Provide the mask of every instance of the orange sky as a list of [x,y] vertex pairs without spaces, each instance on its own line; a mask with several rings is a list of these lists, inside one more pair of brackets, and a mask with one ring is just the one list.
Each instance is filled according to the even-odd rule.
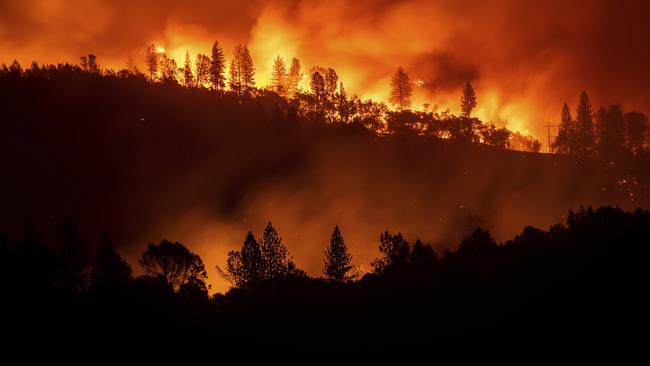
[[564,100],[574,105],[580,91],[584,89],[591,93],[595,103],[623,103],[625,109],[644,109],[648,104],[647,85],[650,79],[645,63],[650,53],[644,17],[650,6],[644,1],[549,1],[538,3],[511,1],[345,1],[211,1],[47,0],[4,1],[0,2],[0,62],[9,62],[15,57],[25,65],[35,59],[43,63],[76,62],[81,55],[92,52],[98,55],[100,63],[116,68],[142,64],[143,50],[152,42],[163,47],[181,63],[187,50],[192,54],[207,53],[216,38],[224,45],[228,58],[235,43],[248,43],[256,65],[258,86],[264,86],[269,82],[272,59],[278,53],[288,60],[295,55],[302,61],[304,71],[315,65],[335,68],[349,92],[377,100],[387,100],[390,76],[398,66],[404,65],[412,78],[424,83],[414,91],[414,108],[421,108],[423,102],[457,111],[460,87],[469,79],[480,96],[476,115],[484,120],[544,138],[544,122],[557,119]]

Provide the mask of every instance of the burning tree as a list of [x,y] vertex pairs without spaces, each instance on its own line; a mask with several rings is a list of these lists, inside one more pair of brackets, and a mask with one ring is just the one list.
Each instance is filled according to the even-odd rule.
[[391,82],[391,89],[390,102],[394,105],[400,110],[410,109],[411,105],[412,87],[410,83],[409,76],[402,67],[399,67],[397,71],[394,75]]

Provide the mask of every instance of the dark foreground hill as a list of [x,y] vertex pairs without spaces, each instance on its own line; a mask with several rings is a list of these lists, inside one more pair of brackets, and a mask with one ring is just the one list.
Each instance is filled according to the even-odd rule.
[[349,344],[378,346],[417,343],[432,345],[437,341],[462,338],[495,342],[516,339],[525,343],[558,341],[612,343],[633,341],[643,329],[644,303],[648,267],[646,261],[650,239],[650,213],[640,210],[630,213],[607,207],[595,211],[590,208],[569,213],[567,225],[559,224],[546,231],[528,227],[511,241],[497,245],[488,232],[478,229],[462,241],[456,250],[437,255],[416,244],[405,253],[405,257],[380,271],[350,283],[333,283],[295,273],[245,289],[237,289],[210,298],[204,290],[187,286],[176,291],[160,278],[142,276],[133,280],[94,282],[92,287],[69,287],[59,268],[67,268],[58,255],[32,239],[13,244],[2,243],[2,316],[4,333],[31,337],[31,341],[107,339],[114,342],[136,339],[178,344],[207,342],[215,346],[269,344],[324,346]]
[[102,77],[74,72],[56,74],[51,78],[3,79],[0,89],[0,163],[4,173],[0,185],[0,231],[13,240],[22,240],[28,221],[33,223],[47,242],[56,242],[63,222],[74,216],[91,253],[105,232],[133,264],[146,243],[166,238],[181,240],[208,260],[210,270],[223,259],[227,251],[239,245],[246,230],[258,230],[270,219],[279,227],[295,260],[313,275],[320,273],[324,243],[334,223],[342,227],[359,263],[367,263],[376,255],[376,234],[386,229],[401,231],[412,240],[417,235],[438,249],[452,247],[476,226],[488,227],[498,240],[507,240],[527,225],[546,227],[565,220],[566,207],[620,205],[625,208],[648,207],[647,174],[643,160],[614,164],[563,156],[517,152],[483,145],[404,134],[378,136],[358,124],[327,124],[298,115],[285,100],[270,92],[251,98],[171,85],[151,84],[139,78]]
[[[270,92],[251,98],[167,85],[153,85],[137,78],[97,77],[73,73],[62,78],[3,80],[0,89],[0,161],[4,173],[0,185],[0,231],[7,237],[0,239],[3,327],[5,331],[51,339],[72,333],[73,338],[146,335],[152,339],[191,340],[192,336],[235,342],[335,343],[339,339],[361,343],[426,342],[451,336],[580,337],[607,339],[637,334],[644,309],[647,245],[650,240],[650,213],[609,207],[566,213],[566,206],[618,204],[625,208],[649,207],[643,158],[625,163],[516,152],[488,146],[400,133],[380,137],[356,123],[328,124],[298,116],[287,102]],[[176,288],[157,276],[133,276],[114,251],[103,257],[105,268],[112,268],[110,286],[99,286],[98,274],[89,266],[102,233],[107,233],[132,264],[148,242],[171,236],[202,255],[209,269],[221,264],[227,250],[240,246],[244,231],[272,220],[289,233],[284,238],[296,264],[308,272],[294,269],[285,276],[212,296],[194,283]],[[349,283],[334,283],[319,279],[326,237],[334,223],[342,226],[356,260],[362,264],[377,256],[377,232],[401,230],[410,241],[418,235],[435,248],[413,245],[389,266]],[[75,217],[80,232],[63,229],[64,238],[87,253],[72,253],[67,246],[57,246],[66,217]],[[217,229],[204,236],[195,234],[216,222]],[[201,244],[200,238],[213,235],[221,240]],[[232,241],[224,244],[224,233],[234,232]]]

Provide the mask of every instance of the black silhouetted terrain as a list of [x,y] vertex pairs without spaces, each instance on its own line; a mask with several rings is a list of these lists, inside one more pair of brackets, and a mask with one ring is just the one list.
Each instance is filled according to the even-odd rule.
[[[646,311],[643,305],[645,283],[648,273],[646,261],[650,239],[650,213],[641,209],[629,214],[616,208],[604,207],[594,211],[590,208],[569,213],[567,223],[554,225],[548,232],[528,226],[512,240],[497,245],[488,231],[477,228],[454,249],[440,254],[418,241],[413,247],[398,234],[382,233],[382,255],[376,262],[374,271],[357,280],[341,281],[312,278],[299,271],[280,272],[272,278],[258,280],[254,285],[234,288],[226,293],[209,297],[202,281],[200,258],[196,258],[179,243],[162,242],[158,246],[151,244],[142,257],[143,266],[150,268],[155,260],[175,270],[131,278],[131,268],[112,250],[109,241],[104,241],[90,269],[91,277],[82,271],[76,276],[84,285],[78,288],[67,287],[66,254],[49,249],[34,237],[15,243],[1,242],[3,321],[6,330],[52,334],[63,329],[77,335],[104,335],[145,331],[148,339],[188,333],[232,342],[313,342],[315,336],[328,342],[353,341],[359,343],[422,342],[456,336],[481,336],[615,339],[637,329],[637,321]],[[185,276],[182,284],[169,273]]]
[[[75,217],[83,234],[95,247],[105,232],[120,250],[131,243],[141,245],[144,234],[155,240],[169,233],[161,224],[172,222],[182,213],[198,211],[212,219],[241,218],[260,224],[280,216],[268,205],[289,201],[282,213],[288,222],[300,224],[306,217],[337,217],[343,212],[351,212],[354,216],[331,224],[377,226],[365,234],[369,240],[389,225],[436,240],[436,247],[461,237],[477,223],[485,222],[499,238],[508,238],[525,225],[538,221],[548,225],[560,219],[567,207],[613,205],[618,204],[627,209],[649,206],[648,154],[641,152],[633,159],[615,162],[569,156],[518,152],[468,141],[478,136],[445,139],[409,132],[409,124],[398,124],[392,134],[377,135],[372,127],[380,123],[378,115],[369,112],[347,122],[326,122],[319,113],[299,113],[298,106],[272,92],[260,91],[254,96],[241,98],[234,93],[184,87],[174,83],[150,83],[140,74],[97,75],[67,64],[15,74],[6,70],[0,79],[0,163],[5,173],[0,185],[0,230],[14,240],[20,239],[27,221],[33,221],[49,241],[58,240],[57,232],[66,217]],[[432,120],[434,131],[466,131],[463,120]],[[390,122],[418,117],[410,111],[398,112]]]
[[[377,135],[372,117],[333,123],[320,114],[305,114],[298,103],[264,90],[247,95],[183,87],[175,83],[149,83],[142,75],[102,76],[64,65],[23,74],[2,73],[0,80],[0,161],[4,173],[0,185],[0,252],[3,328],[15,332],[45,334],[54,337],[64,329],[80,337],[146,333],[151,338],[194,334],[228,341],[309,342],[314,336],[334,343],[338,338],[361,343],[409,342],[464,335],[496,336],[609,337],[634,329],[643,312],[647,250],[650,239],[650,213],[637,207],[649,207],[647,153],[641,144],[607,161],[589,153],[565,156],[518,152],[474,141],[474,133],[449,138],[415,133],[409,124],[417,114],[409,111],[391,113],[389,132]],[[326,214],[344,218],[340,204],[370,222],[385,222],[394,227],[409,226],[409,235],[386,231],[375,238],[380,257],[372,261],[373,273],[356,273],[342,232],[336,227],[328,248],[307,240],[289,249],[318,253],[317,269],[325,268],[326,279],[316,278],[314,264],[295,261],[270,222],[261,236],[247,235],[240,250],[230,252],[226,266],[219,262],[220,273],[235,286],[225,294],[210,296],[205,263],[181,237],[148,244],[137,242],[143,234],[165,236],[165,226],[176,214],[200,207],[213,218],[228,218],[257,210],[252,200],[273,192],[303,193],[299,213],[311,217]],[[545,217],[582,203],[605,207],[570,212],[565,222],[544,231],[529,226],[512,240],[499,244],[492,237],[517,230],[534,218]],[[452,131],[481,124],[477,119],[453,118],[439,122]],[[439,234],[437,243],[408,242],[418,228]],[[142,271],[135,270],[116,250],[137,250]],[[278,200],[265,219],[284,215],[289,201]],[[604,126],[618,121],[619,110],[612,108],[602,118]],[[476,227],[484,218],[491,233]],[[356,231],[351,223],[344,230]]]

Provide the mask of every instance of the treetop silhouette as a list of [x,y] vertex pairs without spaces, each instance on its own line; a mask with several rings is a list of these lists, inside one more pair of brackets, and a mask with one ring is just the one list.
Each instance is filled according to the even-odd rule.
[[200,285],[205,286],[205,281],[207,278],[207,273],[204,265],[200,257],[187,249],[184,245],[178,242],[171,242],[167,240],[162,240],[158,245],[154,244],[149,244],[147,249],[142,255],[138,262],[149,276],[161,278],[166,283],[176,290],[178,290],[184,285]]
[[356,274],[350,272],[354,269],[351,264],[352,256],[349,252],[339,228],[337,224],[334,229],[329,245],[325,253],[325,263],[323,271],[328,280],[341,283],[354,279]]

